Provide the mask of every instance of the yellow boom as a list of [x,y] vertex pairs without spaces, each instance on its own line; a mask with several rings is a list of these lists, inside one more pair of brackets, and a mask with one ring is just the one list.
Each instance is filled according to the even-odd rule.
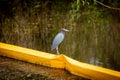
[[32,63],[37,64],[38,64],[50,67],[57,68],[65,69],[72,73],[73,74],[80,76],[81,76],[94,80],[120,80],[120,72],[104,68],[100,67],[85,63],[77,61],[66,56],[62,54],[60,55],[56,55],[40,51],[30,49],[21,47],[8,44],[2,43],[0,43],[0,55],[5,56],[16,59]]

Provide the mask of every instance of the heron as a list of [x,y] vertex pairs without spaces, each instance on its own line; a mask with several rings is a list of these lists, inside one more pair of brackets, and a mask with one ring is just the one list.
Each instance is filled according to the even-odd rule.
[[52,52],[55,48],[56,49],[58,56],[60,54],[58,48],[58,47],[62,41],[63,41],[65,36],[65,32],[69,32],[70,31],[64,28],[62,28],[58,34],[57,34],[53,40],[53,41],[51,49]]

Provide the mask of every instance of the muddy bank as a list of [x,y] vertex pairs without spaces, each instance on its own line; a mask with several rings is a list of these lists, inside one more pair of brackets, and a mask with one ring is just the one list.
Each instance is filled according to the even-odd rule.
[[51,68],[39,65],[29,63],[13,59],[6,57],[0,56],[0,80],[88,80],[88,79],[74,75],[69,73],[68,71],[60,69]]
[[11,67],[12,68],[2,65],[0,65],[0,80],[32,80],[30,79],[35,80],[51,80],[53,79],[46,77],[48,76],[44,76],[39,74],[30,73],[19,70],[15,69]]

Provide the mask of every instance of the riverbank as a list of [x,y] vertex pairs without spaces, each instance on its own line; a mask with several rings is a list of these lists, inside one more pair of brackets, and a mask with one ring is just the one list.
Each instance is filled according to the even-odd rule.
[[20,80],[32,80],[30,79],[37,80],[89,80],[87,79],[82,77],[76,76],[72,74],[71,75],[68,71],[60,69],[51,68],[39,65],[29,63],[13,59],[6,57],[0,56],[0,80],[17,80],[15,79]]

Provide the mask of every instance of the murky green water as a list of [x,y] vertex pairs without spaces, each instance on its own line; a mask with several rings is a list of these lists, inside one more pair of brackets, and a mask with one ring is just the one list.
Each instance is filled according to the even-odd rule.
[[19,13],[19,10],[17,14],[17,11],[15,15],[12,19],[8,19],[6,18],[5,20],[1,21],[0,30],[0,41],[3,42],[12,44],[37,50],[48,52],[49,52],[52,54],[56,54],[56,51],[51,52],[50,50],[51,50],[52,41],[54,37],[59,31],[61,28],[65,28],[70,30],[70,32],[66,33],[64,41],[63,41],[59,47],[59,50],[61,54],[64,54],[76,60],[92,64],[109,68],[117,70],[120,70],[120,62],[119,64],[120,58],[120,31],[120,23],[118,22],[110,21],[105,18],[96,20],[95,21],[88,18],[85,17],[87,16],[80,16],[80,19],[76,21],[73,19],[71,18],[74,16],[67,14],[69,13],[63,13],[65,12],[60,13],[56,11],[52,11],[50,15],[46,12],[42,12],[38,14],[36,14],[37,17],[34,16],[36,15],[27,15],[23,16],[23,15]]

